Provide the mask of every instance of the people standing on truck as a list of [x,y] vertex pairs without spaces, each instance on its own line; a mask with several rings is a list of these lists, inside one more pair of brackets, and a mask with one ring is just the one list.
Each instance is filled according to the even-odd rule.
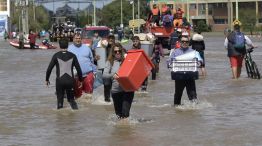
[[[71,52],[76,55],[80,65],[82,72],[83,79],[83,84],[82,88],[76,87],[77,95],[79,97],[82,95],[87,98],[92,97],[94,79],[96,71],[96,67],[94,64],[94,58],[91,50],[87,45],[83,45],[82,43],[82,39],[80,34],[75,34],[74,36],[73,43],[68,47],[68,51]],[[76,78],[76,84],[77,86],[78,81]],[[82,89],[81,90],[81,91],[78,90]],[[78,93],[79,92],[81,93]]]
[[173,19],[173,17],[170,10],[168,10],[165,14],[164,16],[163,14],[162,22],[164,27],[172,27],[173,23],[172,25]]
[[199,52],[200,56],[203,60],[203,61],[200,66],[201,73],[204,77],[206,76],[205,61],[204,53],[205,47],[204,38],[202,34],[201,36],[201,31],[198,30],[196,34],[193,35],[189,45],[190,47],[192,44],[192,49],[193,49]]
[[168,6],[164,3],[163,2],[161,10],[161,14],[162,16],[166,14],[169,9]]
[[[179,79],[175,80],[175,88],[174,101],[174,105],[176,106],[181,105],[181,100],[184,88],[186,87],[187,92],[189,100],[193,102],[197,102],[197,97],[196,88],[195,79],[190,77],[186,77],[189,75],[184,75]],[[182,36],[181,41],[181,48],[174,50],[167,61],[168,68],[171,64],[173,62],[171,61],[176,59],[176,57],[190,52],[195,50],[189,48],[189,37],[187,36]],[[201,61],[203,60],[198,55],[195,56],[198,57],[198,61],[202,62]]]
[[34,30],[30,30],[29,33],[28,40],[29,38],[30,49],[35,49],[36,47],[35,43],[36,43],[37,34],[32,31]]
[[152,80],[156,80],[156,75],[159,71],[159,64],[161,59],[159,58],[164,57],[163,48],[160,40],[159,39],[158,37],[155,41],[153,49],[153,53],[151,59],[151,60],[155,67],[151,70],[152,74]]
[[148,19],[150,22],[152,26],[159,26],[160,15],[160,11],[158,7],[157,8],[157,4],[154,4],[150,14],[149,13],[149,18]]
[[256,47],[249,38],[240,31],[241,23],[240,21],[236,19],[233,23],[234,29],[233,31],[229,33],[225,40],[224,45],[227,50],[227,55],[229,58],[231,66],[232,72],[232,79],[237,79],[240,77],[241,73],[242,64],[244,57],[246,53],[246,46],[244,45],[247,45],[251,47]]
[[184,11],[179,7],[174,13],[174,19],[173,23],[174,27],[181,27],[183,23],[183,19],[182,21]]

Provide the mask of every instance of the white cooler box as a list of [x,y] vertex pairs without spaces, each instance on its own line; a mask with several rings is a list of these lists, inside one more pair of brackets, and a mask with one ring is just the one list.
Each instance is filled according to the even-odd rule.
[[171,76],[172,80],[189,80],[193,79],[194,80],[198,79],[199,75],[198,70],[198,62],[197,60],[187,61],[183,61],[179,60],[181,61],[172,61],[170,68],[171,66]]
[[148,56],[151,57],[153,53],[153,44],[149,41],[141,41],[141,49],[143,49]]

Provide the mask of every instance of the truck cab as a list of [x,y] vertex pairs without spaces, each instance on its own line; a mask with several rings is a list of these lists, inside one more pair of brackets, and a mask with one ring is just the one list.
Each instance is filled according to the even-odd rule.
[[106,39],[110,32],[110,28],[106,26],[87,26],[82,29],[81,37],[82,35],[82,40],[83,44],[85,44],[89,46],[93,45],[92,44],[93,37],[95,32],[98,32],[99,37],[103,38],[101,39]]

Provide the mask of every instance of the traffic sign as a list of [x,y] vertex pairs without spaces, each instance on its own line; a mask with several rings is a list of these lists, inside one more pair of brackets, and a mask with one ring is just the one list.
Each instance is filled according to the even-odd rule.
[[146,23],[145,20],[141,19],[133,19],[135,20],[130,20],[129,23],[129,27],[133,27],[131,28],[136,27],[140,27],[141,25]]

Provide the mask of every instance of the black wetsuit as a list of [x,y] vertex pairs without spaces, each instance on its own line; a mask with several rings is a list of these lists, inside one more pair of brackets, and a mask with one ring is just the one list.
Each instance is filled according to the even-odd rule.
[[72,109],[78,109],[77,104],[74,99],[74,84],[73,67],[75,67],[80,81],[82,81],[82,72],[78,61],[76,57],[73,53],[66,51],[61,51],[54,54],[54,55],[50,63],[46,72],[46,81],[49,81],[49,78],[51,73],[54,66],[56,66],[56,84],[57,104],[57,109],[63,108],[63,102],[65,91],[66,93],[68,102],[69,102]]

